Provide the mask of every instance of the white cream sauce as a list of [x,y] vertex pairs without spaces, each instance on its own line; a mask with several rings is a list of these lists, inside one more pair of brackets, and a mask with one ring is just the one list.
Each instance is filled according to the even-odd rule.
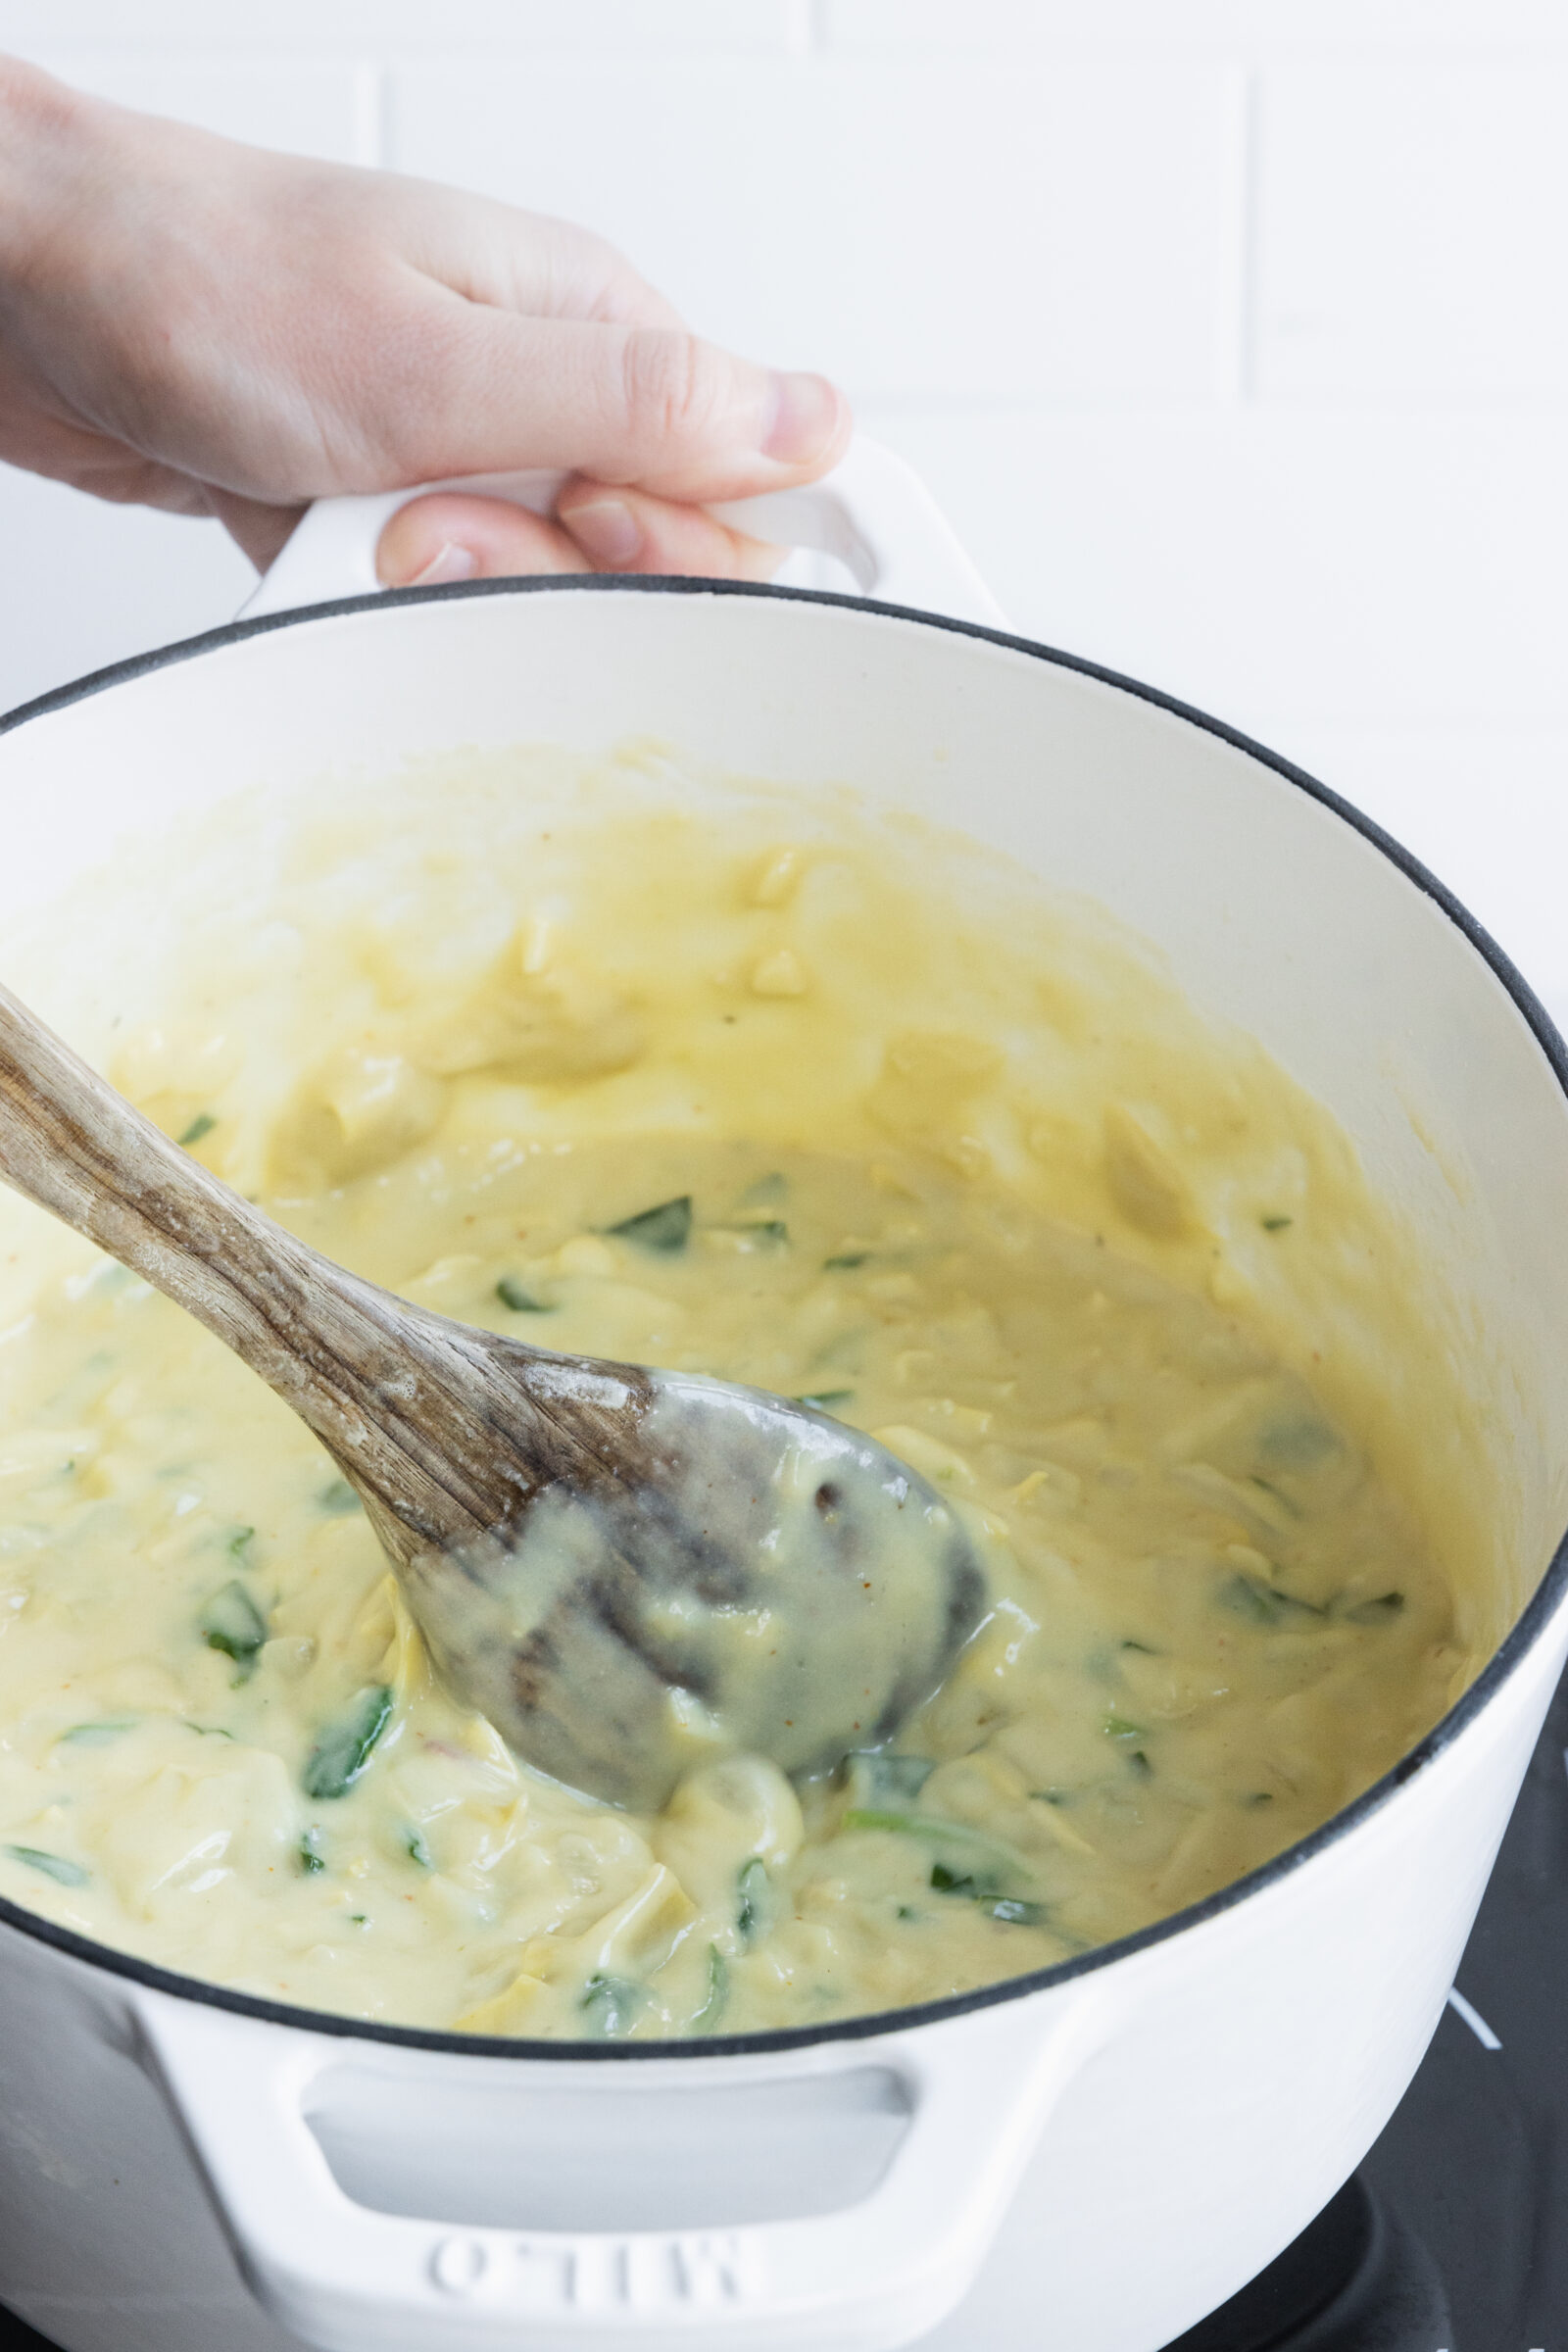
[[442,1312],[556,1348],[701,1372],[802,1397],[880,1439],[950,1496],[985,1549],[993,1608],[945,1687],[886,1752],[795,1785],[763,1758],[706,1753],[658,1816],[592,1803],[526,1768],[438,1687],[356,1499],[290,1412],[174,1306],[19,1204],[0,1232],[0,1892],[100,1939],[224,1984],[348,2014],[511,2035],[690,2034],[790,2025],[909,2003],[1035,1968],[1170,1914],[1269,1857],[1368,1787],[1441,1715],[1478,1662],[1485,1623],[1375,1410],[1377,1348],[1357,1363],[1354,1332],[1408,1352],[1413,1286],[1342,1138],[1253,1048],[1207,1034],[1123,944],[1087,934],[994,860],[931,838],[826,797],[804,808],[763,792],[669,806],[679,781],[637,760],[596,784],[525,757],[415,777],[331,820],[262,831],[242,808],[189,854],[237,877],[167,963],[146,962],[107,1056],[112,1075],[195,1152],[334,1256]]

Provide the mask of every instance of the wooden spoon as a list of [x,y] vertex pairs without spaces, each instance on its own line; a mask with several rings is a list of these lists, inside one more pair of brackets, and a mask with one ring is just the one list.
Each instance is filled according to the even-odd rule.
[[770,1755],[787,1771],[820,1770],[851,1748],[880,1744],[938,1685],[985,1607],[985,1582],[972,1545],[944,1498],[874,1441],[796,1402],[705,1378],[555,1353],[441,1318],[350,1274],[295,1239],[172,1144],[8,993],[0,989],[0,1175],[204,1322],[305,1419],[360,1494],[440,1672],[459,1698],[482,1710],[524,1759],[569,1784],[620,1804],[657,1807],[691,1764],[740,1748]]

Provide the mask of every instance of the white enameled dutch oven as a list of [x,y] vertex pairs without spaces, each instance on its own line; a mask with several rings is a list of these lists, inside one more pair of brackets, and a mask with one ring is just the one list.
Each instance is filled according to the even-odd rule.
[[[893,2016],[708,2045],[526,2045],[355,2024],[238,1996],[136,1963],[0,1903],[0,2298],[73,2352],[480,2352],[870,2351],[918,2339],[1010,2352],[1155,2352],[1267,2264],[1345,2180],[1397,2103],[1433,2032],[1568,1642],[1568,1122],[1563,1047],[1526,987],[1459,906],[1388,839],[1306,778],[1228,730],[1141,687],[978,624],[995,615],[918,487],[884,454],[861,448],[835,481],[750,516],[755,528],[826,546],[866,588],[951,616],[778,589],[603,578],[491,582],[375,596],[369,551],[391,499],[316,510],[242,622],[67,688],[13,715],[0,742],[0,970],[7,923],[102,858],[110,842],[261,779],[275,787],[459,744],[545,740],[596,752],[629,737],[663,738],[706,766],[812,784],[846,780],[989,841],[1155,942],[1197,1005],[1254,1034],[1334,1114],[1477,1314],[1508,1376],[1491,1395],[1492,1444],[1520,1529],[1513,1629],[1459,1705],[1382,1784],[1268,1867],[1155,1929],[1039,1975]],[[1032,2250],[1023,2306],[989,2301],[983,2258],[1007,2212]]]

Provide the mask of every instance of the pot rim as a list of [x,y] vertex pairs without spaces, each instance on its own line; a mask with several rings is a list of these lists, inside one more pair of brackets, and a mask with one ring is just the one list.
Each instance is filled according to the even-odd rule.
[[[832,2042],[869,2039],[954,2019],[1068,1984],[1205,1924],[1306,1866],[1388,1805],[1403,1786],[1453,1745],[1515,1673],[1545,1631],[1568,1588],[1568,1536],[1566,1531],[1518,1619],[1461,1697],[1396,1765],[1349,1804],[1267,1862],[1165,1920],[1048,1967],[935,2000],[810,2026],[737,2034],[631,2042],[520,2039],[392,2025],[262,1998],[179,1974],[74,1933],[0,1896],[0,1924],[84,1963],[155,1991],[298,2031],[449,2055],[553,2062],[662,2060],[772,2055]],[[1562,1092],[1568,1098],[1568,1046],[1527,981],[1469,909],[1393,836],[1330,788],[1245,733],[1174,697],[1092,661],[991,626],[841,593],[698,576],[587,574],[511,576],[358,595],[236,621],[101,668],[0,714],[0,737],[113,687],[278,629],[414,604],[542,593],[727,596],[822,606],[917,624],[1022,654],[1131,695],[1239,750],[1327,808],[1376,849],[1457,928],[1502,985],[1539,1044]]]

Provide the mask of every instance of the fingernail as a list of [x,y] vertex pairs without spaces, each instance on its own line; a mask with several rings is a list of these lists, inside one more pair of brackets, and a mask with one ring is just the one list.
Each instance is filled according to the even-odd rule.
[[470,578],[477,570],[477,559],[472,550],[449,541],[443,543],[437,553],[407,585],[413,586],[440,584]]
[[773,375],[771,413],[762,443],[763,455],[791,466],[808,465],[824,455],[838,428],[842,401],[836,388],[822,375],[808,372],[792,372]]
[[623,569],[636,560],[642,548],[642,533],[627,504],[617,499],[604,499],[578,507],[560,516],[561,523],[593,564],[612,569]]

